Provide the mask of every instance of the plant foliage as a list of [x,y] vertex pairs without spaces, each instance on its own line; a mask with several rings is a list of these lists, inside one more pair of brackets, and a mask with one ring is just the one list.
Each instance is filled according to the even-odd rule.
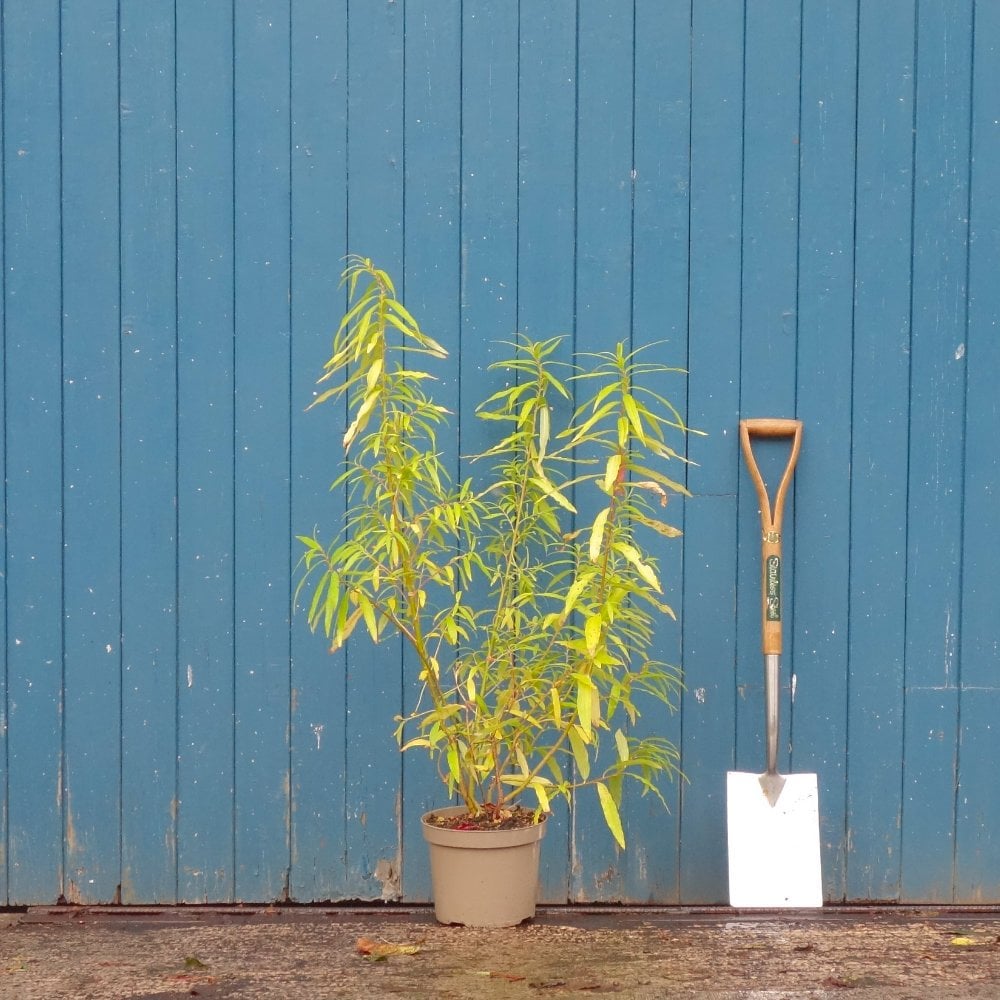
[[[299,593],[308,593],[308,619],[338,650],[359,627],[375,641],[399,633],[416,655],[423,692],[416,707],[396,720],[400,747],[429,752],[449,790],[475,815],[486,803],[503,809],[529,791],[541,813],[582,787],[594,787],[610,832],[624,846],[620,807],[625,778],[662,799],[657,781],[677,775],[677,749],[664,738],[632,734],[641,704],[670,706],[681,684],[678,669],[651,658],[655,618],[674,614],[664,599],[657,561],[642,541],[674,539],[681,533],[661,518],[670,494],[687,492],[661,468],[679,457],[668,440],[687,431],[678,410],[648,385],[666,370],[618,344],[613,351],[577,358],[578,368],[555,360],[559,339],[518,342],[501,366],[511,383],[482,403],[477,415],[497,426],[496,443],[476,460],[487,467],[484,483],[453,482],[440,457],[436,436],[450,415],[428,392],[434,377],[423,368],[447,354],[419,325],[396,296],[391,279],[368,259],[351,256],[344,273],[351,304],[338,329],[315,404],[346,399],[350,421],[341,441],[349,459],[333,487],[347,489],[346,530],[331,542],[300,535],[304,551]],[[596,498],[597,514],[581,527],[574,499],[589,493]],[[565,427],[552,426],[553,402],[573,413]]]

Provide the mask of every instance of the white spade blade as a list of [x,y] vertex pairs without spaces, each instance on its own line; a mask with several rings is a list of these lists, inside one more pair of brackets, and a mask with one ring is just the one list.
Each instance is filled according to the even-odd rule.
[[774,806],[770,804],[762,788],[759,773],[727,772],[727,811],[730,905],[738,908],[821,907],[823,903],[820,852],[817,774],[785,775],[785,783]]

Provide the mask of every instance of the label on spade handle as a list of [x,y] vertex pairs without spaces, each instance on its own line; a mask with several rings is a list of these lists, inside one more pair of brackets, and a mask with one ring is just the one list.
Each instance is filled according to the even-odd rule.
[[767,621],[781,622],[781,612],[780,555],[769,555],[766,560],[766,596],[765,601]]

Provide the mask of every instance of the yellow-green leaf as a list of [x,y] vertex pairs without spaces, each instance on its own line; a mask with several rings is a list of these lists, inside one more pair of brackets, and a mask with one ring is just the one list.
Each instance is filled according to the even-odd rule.
[[432,745],[427,737],[418,737],[412,739],[401,745],[400,749],[404,752],[411,749],[421,747],[429,747]]
[[447,751],[447,759],[449,774],[452,780],[456,785],[460,784],[460,773],[458,753],[456,746],[450,745]]
[[533,478],[532,482],[542,490],[548,497],[556,502],[560,506],[572,513],[576,513],[576,509],[564,495],[560,493],[552,483],[546,478],[541,473],[540,467],[536,464],[536,472],[539,472],[539,476]]
[[599,614],[593,614],[586,620],[584,631],[584,635],[587,652],[592,657],[595,655],[600,645],[602,626],[601,618]]
[[596,515],[591,532],[589,543],[589,555],[592,562],[597,562],[599,558],[603,542],[606,523],[610,513],[610,507],[606,507]]
[[562,719],[561,702],[559,692],[557,688],[553,686],[550,691],[552,706],[552,718],[557,727],[561,727],[562,723]]
[[379,639],[379,635],[373,607],[369,599],[362,594],[358,596],[358,603],[362,611],[363,616],[370,635],[373,642],[378,643]]
[[606,492],[611,493],[616,482],[622,463],[622,458],[620,453],[615,453],[609,457],[605,471],[604,488]]
[[366,375],[366,385],[369,390],[373,389],[382,373],[383,367],[383,362],[382,358],[376,358],[372,363]]
[[538,460],[540,464],[543,461],[546,454],[550,435],[550,412],[547,406],[543,405],[539,407],[538,422],[539,443],[538,452]]
[[582,679],[578,681],[576,706],[580,727],[589,742],[592,729],[592,709],[593,701],[592,697],[593,685],[588,678],[585,684]]
[[593,571],[581,574],[573,583],[567,592],[563,610],[561,616],[562,624],[566,621],[571,611],[573,611],[577,600],[585,588],[594,577]]
[[625,837],[618,808],[611,793],[605,784],[597,781],[596,787],[606,824],[620,847],[625,849]]
[[574,726],[569,729],[568,734],[576,766],[581,780],[585,781],[589,778],[590,768],[590,760],[586,745],[578,730],[578,727]]
[[362,616],[362,609],[356,608],[343,624],[338,627],[331,650],[335,652],[340,649],[349,637]]
[[644,581],[650,585],[656,592],[661,593],[662,589],[654,570],[646,563],[641,560],[639,553],[633,546],[623,543],[619,543],[614,546],[637,571]]
[[622,730],[618,729],[615,733],[615,740],[620,760],[626,762],[630,759],[630,754],[627,740]]
[[542,783],[538,781],[533,781],[530,786],[537,796],[540,809],[544,812],[550,812],[550,805],[548,796]]
[[640,418],[639,411],[632,396],[628,395],[623,395],[623,404],[627,418],[633,429],[636,437],[641,443],[646,444],[646,435]]

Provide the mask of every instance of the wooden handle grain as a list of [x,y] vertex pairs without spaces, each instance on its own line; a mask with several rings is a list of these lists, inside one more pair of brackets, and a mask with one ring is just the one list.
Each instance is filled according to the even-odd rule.
[[776,437],[794,436],[801,433],[802,424],[800,420],[785,418],[752,418],[741,421],[741,427],[746,427],[750,436]]

